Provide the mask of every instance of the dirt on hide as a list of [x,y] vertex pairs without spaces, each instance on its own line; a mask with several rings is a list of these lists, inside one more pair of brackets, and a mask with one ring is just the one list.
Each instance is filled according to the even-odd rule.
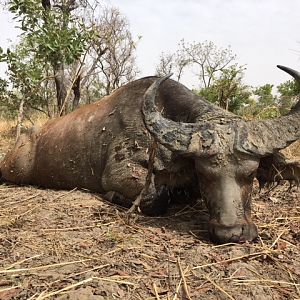
[[253,198],[253,218],[259,230],[260,237],[253,243],[216,245],[209,241],[207,228],[208,212],[201,201],[192,206],[177,205],[170,208],[166,216],[154,218],[138,215],[128,216],[125,210],[105,202],[99,195],[79,190],[63,191],[40,189],[35,187],[1,184],[0,189],[0,300],[21,299],[68,299],[93,300],[116,299],[143,299],[164,300],[187,299],[300,299],[300,199],[299,190],[295,187],[288,191],[289,184],[283,184],[269,192],[265,190],[260,193],[255,187]]

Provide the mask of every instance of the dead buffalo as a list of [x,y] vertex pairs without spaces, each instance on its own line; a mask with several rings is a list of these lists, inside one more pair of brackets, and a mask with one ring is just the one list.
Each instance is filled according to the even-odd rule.
[[[253,182],[260,160],[300,138],[300,101],[288,115],[277,119],[261,121],[247,121],[204,100],[179,83],[167,78],[148,77],[130,83],[118,89],[111,95],[96,103],[84,106],[67,115],[50,121],[39,130],[33,129],[31,134],[20,138],[13,149],[4,159],[1,165],[2,179],[19,184],[32,184],[45,187],[70,189],[76,187],[83,188],[109,195],[110,200],[129,207],[135,199],[141,199],[140,206],[142,212],[152,215],[166,212],[169,200],[165,195],[166,188],[171,189],[196,190],[206,200],[210,215],[209,230],[212,240],[218,242],[234,242],[252,240],[257,236],[257,229],[251,219],[251,194]],[[144,190],[148,169],[148,150],[152,144],[152,136],[158,143],[153,169],[148,179],[149,187]],[[300,74],[288,68],[279,66],[299,81]]]

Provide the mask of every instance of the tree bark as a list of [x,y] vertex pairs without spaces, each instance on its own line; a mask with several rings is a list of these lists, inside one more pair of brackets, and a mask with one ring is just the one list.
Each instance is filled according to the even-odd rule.
[[78,75],[74,82],[72,87],[74,95],[73,102],[73,110],[79,105],[80,97],[81,96],[80,89],[81,77],[82,76]]
[[22,124],[24,117],[24,99],[22,99],[20,103],[19,108],[17,120],[16,133],[16,141],[18,140],[21,134],[21,130]]
[[62,110],[67,94],[66,80],[64,72],[64,68],[62,64],[57,64],[53,66],[53,68],[55,80],[56,89],[57,103],[58,114],[60,115],[64,115],[66,112],[66,108],[65,106]]

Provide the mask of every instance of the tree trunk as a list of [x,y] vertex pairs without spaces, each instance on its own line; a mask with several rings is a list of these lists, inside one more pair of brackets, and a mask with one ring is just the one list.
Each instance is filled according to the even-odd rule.
[[[57,64],[53,66],[55,80],[56,90],[57,100],[57,104],[58,114],[60,115],[64,115],[66,112],[66,106],[65,108],[64,104],[67,94],[66,80],[64,72],[64,68],[62,64]],[[64,106],[64,109],[62,109],[63,107]]]
[[19,108],[17,120],[16,133],[16,141],[18,140],[21,134],[21,130],[22,124],[24,117],[24,99],[22,99],[20,103]]
[[80,89],[81,77],[82,76],[78,75],[73,84],[72,89],[74,94],[73,103],[73,110],[79,105],[80,97],[81,96]]

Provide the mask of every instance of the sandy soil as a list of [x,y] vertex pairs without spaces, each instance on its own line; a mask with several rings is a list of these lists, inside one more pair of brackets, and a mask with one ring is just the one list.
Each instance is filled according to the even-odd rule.
[[129,217],[124,210],[106,203],[97,195],[83,191],[59,191],[4,185],[0,187],[0,299],[159,299],[300,299],[300,214],[299,191],[285,192],[286,186],[282,186],[268,195],[254,195],[254,218],[259,228],[260,236],[256,242],[243,244],[229,244],[218,246],[209,242],[206,225],[207,212],[201,201],[193,207],[173,207],[166,216],[159,218],[150,218],[142,216]]

